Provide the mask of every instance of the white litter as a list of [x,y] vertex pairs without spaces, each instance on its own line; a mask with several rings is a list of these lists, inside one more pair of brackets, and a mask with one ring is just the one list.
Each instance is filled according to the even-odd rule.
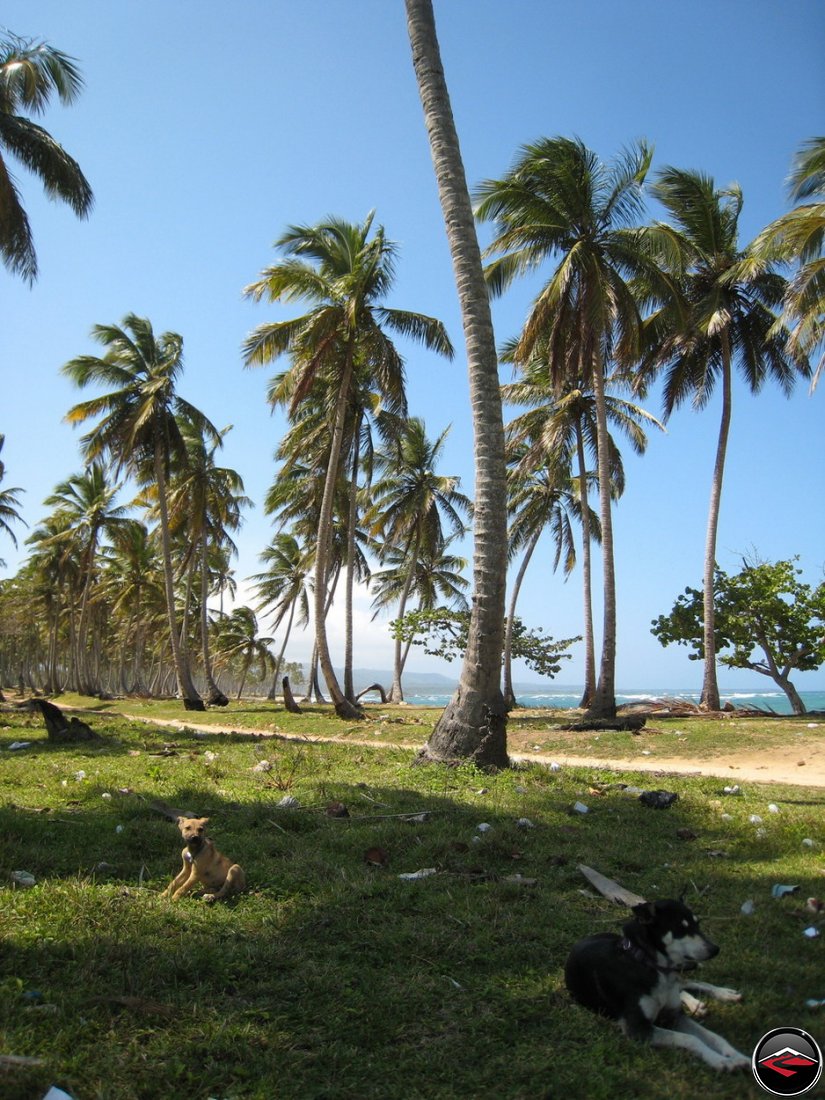
[[29,887],[33,887],[36,883],[35,877],[27,871],[18,870],[12,872],[10,877],[12,882],[19,886],[27,888]]
[[753,814],[748,817],[751,824],[762,824],[763,818],[757,814]]
[[292,795],[284,795],[276,805],[280,808],[297,808],[300,804],[298,798]]
[[24,741],[16,741],[8,746],[9,751],[14,751],[24,749],[30,746],[32,742]]
[[258,773],[262,773],[271,771],[273,765],[267,760],[262,760],[251,768],[252,771]]
[[524,818],[519,818],[516,822],[517,827],[524,830],[532,829],[536,827],[535,825],[529,818],[523,817]]
[[574,812],[581,814],[586,814],[589,812],[589,808],[584,804],[578,801],[574,803],[573,808]]
[[752,915],[755,911],[755,905],[753,901],[749,899],[742,904],[740,911],[743,915],[748,916]]
[[476,831],[482,834],[492,830],[492,825],[483,821],[476,826]]
[[433,867],[431,868],[423,868],[413,872],[399,874],[399,879],[406,880],[416,880],[425,878],[437,874],[437,869]]
[[809,847],[811,848],[815,846],[815,841],[811,838],[804,838],[801,842],[803,846]]
[[779,808],[776,804],[772,803],[767,806],[769,812],[776,814],[780,812]]
[[820,935],[820,930],[814,926],[810,926],[804,930],[804,934],[808,939],[818,938]]
[[553,772],[557,772],[561,770],[561,766],[558,762],[552,761],[549,766],[549,770]]

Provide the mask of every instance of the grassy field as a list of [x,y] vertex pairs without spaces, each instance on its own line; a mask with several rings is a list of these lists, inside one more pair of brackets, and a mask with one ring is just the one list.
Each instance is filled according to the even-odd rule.
[[[234,704],[228,711],[186,716],[176,704],[99,704],[84,716],[106,738],[99,745],[49,745],[40,717],[0,715],[0,1095],[11,1100],[38,1100],[55,1083],[79,1100],[282,1098],[286,1100],[446,1100],[450,1098],[693,1098],[703,1087],[722,1099],[764,1096],[748,1074],[722,1078],[678,1052],[645,1050],[569,1001],[561,974],[571,942],[589,931],[619,929],[624,911],[590,892],[576,865],[587,862],[643,896],[685,895],[723,951],[701,977],[744,992],[740,1006],[712,1006],[707,1023],[746,1053],[773,1026],[802,1026],[823,1041],[823,1018],[804,1001],[825,996],[823,937],[808,939],[804,929],[824,922],[805,908],[806,897],[825,893],[825,791],[747,784],[741,796],[725,797],[719,779],[616,774],[594,765],[558,770],[532,764],[490,776],[469,767],[414,766],[436,713],[370,707],[370,721],[346,726],[318,709],[298,717],[262,704]],[[251,889],[229,903],[210,907],[195,897],[174,904],[159,895],[180,867],[178,830],[150,805],[155,799],[208,816],[218,847],[245,866]],[[681,720],[657,735],[711,754],[724,738],[795,740],[801,733],[794,721],[756,720],[742,731],[731,721]],[[621,791],[620,782],[667,787],[680,795],[671,810],[653,811]],[[525,740],[578,752],[560,732],[525,715]],[[139,712],[161,720],[192,720],[188,727],[146,725],[117,712]],[[778,901],[770,895],[775,883],[799,885],[799,893]],[[232,727],[230,735],[197,731],[193,723]],[[33,874],[34,887],[15,887],[12,872]],[[37,1059],[37,1065],[3,1065],[8,1055]],[[344,803],[349,817],[328,815],[330,803]],[[430,867],[437,873],[411,880],[398,876]],[[386,860],[379,866],[364,857],[379,848]],[[587,815],[571,812],[576,800],[590,807]],[[305,739],[255,736],[261,730]],[[351,743],[374,740],[408,747]],[[278,806],[288,794],[299,806]]]

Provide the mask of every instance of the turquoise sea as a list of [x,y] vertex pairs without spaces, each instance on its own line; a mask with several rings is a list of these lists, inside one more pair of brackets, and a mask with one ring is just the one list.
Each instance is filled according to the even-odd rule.
[[[780,690],[748,691],[738,690],[727,692],[722,688],[721,693],[723,705],[727,702],[738,708],[763,710],[767,713],[784,714],[792,713],[787,697]],[[582,689],[569,687],[550,688],[543,690],[516,691],[517,702],[524,707],[574,708],[579,705]],[[678,699],[698,703],[700,696],[698,691],[673,688],[663,689],[643,689],[627,691],[617,691],[616,698],[618,705],[653,699]],[[452,696],[452,692],[416,692],[412,690],[404,693],[406,702],[411,705],[442,707],[446,705]],[[800,691],[800,696],[809,712],[825,711],[825,691]]]

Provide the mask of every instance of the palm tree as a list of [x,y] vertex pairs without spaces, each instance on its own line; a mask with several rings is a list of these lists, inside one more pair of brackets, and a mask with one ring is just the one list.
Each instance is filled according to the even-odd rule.
[[552,457],[544,464],[531,462],[523,447],[514,447],[511,451],[509,514],[511,518],[509,537],[509,553],[511,561],[520,550],[525,551],[512,585],[505,634],[504,659],[504,695],[509,709],[517,705],[512,680],[512,647],[518,597],[527,568],[544,532],[549,530],[554,547],[553,572],[561,565],[566,578],[577,564],[571,517],[581,518],[581,502],[570,478],[569,467],[561,454],[562,465],[554,466]]
[[405,0],[409,40],[460,302],[467,354],[473,422],[475,479],[474,516],[473,598],[468,643],[456,692],[438,722],[426,746],[425,756],[437,760],[469,758],[481,766],[506,767],[506,709],[501,691],[501,659],[503,647],[506,570],[506,473],[503,420],[494,332],[470,198],[440,54],[431,0]]
[[66,202],[81,219],[89,213],[93,200],[92,191],[79,166],[51,136],[47,131],[25,116],[43,114],[54,92],[63,104],[71,104],[82,90],[83,81],[73,58],[46,44],[7,35],[0,42],[0,253],[7,268],[32,283],[37,277],[37,262],[30,225],[14,181],[2,154],[9,153],[40,178],[48,196]]
[[697,410],[706,407],[718,382],[722,391],[721,419],[712,478],[704,558],[704,669],[701,702],[709,710],[719,710],[720,702],[716,668],[714,576],[720,505],[732,410],[734,366],[752,393],[758,393],[768,377],[773,377],[788,396],[799,373],[808,376],[811,368],[801,350],[788,344],[788,332],[776,316],[788,289],[786,281],[767,261],[756,261],[752,246],[741,247],[738,236],[738,221],[743,199],[738,184],[718,190],[711,178],[698,172],[666,167],[659,172],[652,190],[675,224],[658,224],[650,229],[650,242],[670,261],[680,284],[675,294],[649,321],[651,348],[646,365],[665,369],[663,396],[666,418],[688,398]]
[[279,532],[275,537],[271,546],[266,548],[259,557],[267,566],[266,570],[251,577],[258,597],[258,610],[268,609],[273,617],[273,629],[277,630],[285,618],[287,619],[283,642],[275,664],[273,679],[268,698],[274,700],[277,694],[279,674],[297,611],[299,626],[306,626],[309,621],[309,599],[308,580],[312,556],[295,535],[287,532]]
[[353,224],[331,218],[315,226],[291,226],[275,245],[287,258],[264,271],[258,281],[246,288],[245,294],[257,301],[265,297],[272,302],[303,300],[310,302],[311,311],[295,319],[258,326],[244,344],[245,365],[261,365],[289,353],[292,365],[276,400],[289,399],[289,412],[293,415],[308,398],[325,404],[331,431],[317,531],[314,597],[315,630],[321,668],[339,716],[357,719],[362,713],[341,691],[330,657],[325,622],[333,512],[342,459],[350,403],[360,368],[368,369],[393,411],[404,412],[403,362],[386,330],[411,338],[449,357],[453,352],[442,323],[429,317],[387,307],[381,303],[393,284],[395,249],[380,226],[371,237],[373,214],[361,224]]
[[[184,421],[181,428],[186,447],[186,464],[175,479],[169,494],[169,510],[172,529],[186,532],[186,555],[190,568],[198,570],[200,577],[200,629],[203,670],[209,692],[209,704],[225,704],[227,700],[213,679],[209,646],[208,599],[210,592],[210,555],[214,547],[224,547],[230,555],[237,552],[229,532],[237,531],[242,524],[241,511],[253,503],[244,493],[243,480],[235,470],[217,465],[215,455],[232,426],[220,430],[217,441],[207,441],[198,427]],[[184,621],[189,617],[187,605]]]
[[129,313],[121,325],[95,326],[92,331],[93,339],[108,349],[104,356],[81,355],[65,364],[61,371],[81,388],[96,382],[110,388],[108,392],[72,407],[65,418],[72,423],[81,423],[93,417],[101,417],[93,429],[80,441],[87,461],[106,456],[117,473],[124,469],[145,483],[153,479],[157,490],[166,601],[172,654],[178,687],[185,709],[204,709],[181,649],[175,603],[167,493],[170,465],[174,455],[183,464],[186,460],[186,447],[180,424],[186,421],[214,443],[220,438],[217,430],[201,412],[178,395],[175,386],[183,367],[183,338],[169,331],[156,338],[149,320]]
[[[45,690],[52,693],[62,690],[67,680],[71,682],[74,676],[75,596],[80,584],[81,572],[76,543],[68,537],[69,519],[65,513],[56,512],[44,519],[26,540],[27,544],[34,547],[27,564],[36,594],[42,598],[48,633],[48,652],[46,666]],[[59,641],[65,612],[67,612],[69,641],[68,650],[69,658],[68,669],[61,669],[59,658]]]
[[261,677],[265,675],[272,664],[272,655],[269,648],[274,642],[273,638],[259,636],[257,619],[252,609],[247,606],[238,606],[228,615],[217,621],[215,629],[215,640],[216,662],[227,668],[240,660],[240,674],[237,699],[240,700],[250,668],[257,661]]
[[67,522],[60,539],[75,541],[82,578],[82,586],[76,642],[76,679],[75,688],[84,694],[94,694],[100,690],[100,685],[93,683],[89,670],[88,656],[88,630],[91,592],[98,577],[97,558],[101,536],[111,536],[124,521],[126,507],[113,503],[121,485],[111,483],[102,464],[94,460],[82,473],[74,475],[57,485],[44,502],[63,515]]
[[[403,618],[422,550],[431,557],[452,538],[466,534],[464,519],[471,511],[471,502],[459,489],[459,478],[434,473],[448,435],[449,427],[433,443],[427,439],[424,420],[411,417],[404,425],[396,442],[390,444],[376,456],[376,464],[382,476],[373,487],[373,502],[367,517],[374,537],[380,535],[384,549],[400,549],[406,562],[406,579],[399,596],[397,618]],[[389,702],[403,702],[402,675],[402,643],[399,637],[395,644],[393,681]],[[449,533],[445,535],[445,523]]]
[[[17,545],[16,536],[10,525],[14,522],[25,523],[18,511],[20,504],[19,495],[24,491],[20,488],[10,488],[0,491],[0,529],[8,535],[16,549]],[[5,475],[5,465],[0,458],[0,483]],[[5,436],[0,433],[0,453],[5,441]],[[0,558],[0,566],[5,566],[5,562]]]
[[[790,198],[800,205],[770,224],[754,241],[754,253],[771,261],[799,261],[799,267],[787,286],[784,321],[790,330],[790,349],[811,354],[825,343],[825,191],[825,137],[815,137],[805,143],[796,157],[790,179]],[[813,376],[811,390],[815,388],[825,366],[825,350],[823,350]]]
[[556,137],[522,147],[511,171],[501,180],[486,180],[478,189],[477,217],[496,222],[496,235],[485,254],[497,256],[485,270],[492,293],[500,293],[517,278],[557,256],[557,268],[535,300],[514,351],[514,360],[524,365],[540,346],[544,346],[562,392],[584,378],[594,398],[602,548],[604,605],[602,649],[598,682],[589,713],[607,718],[615,714],[616,599],[611,502],[610,453],[604,376],[611,362],[632,363],[641,347],[642,316],[628,280],[644,268],[652,280],[653,268],[642,249],[639,231],[634,229],[643,209],[642,187],[653,154],[644,142],[628,149],[610,164],[604,164],[579,140]]

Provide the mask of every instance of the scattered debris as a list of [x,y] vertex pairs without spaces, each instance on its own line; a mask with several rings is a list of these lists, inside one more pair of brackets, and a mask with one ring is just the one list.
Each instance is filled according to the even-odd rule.
[[532,829],[536,827],[534,823],[528,818],[523,817],[516,820],[516,825],[519,829],[526,830]]
[[652,791],[644,791],[639,797],[639,801],[646,806],[657,809],[662,809],[669,808],[678,798],[678,794],[674,792],[669,792],[665,790],[654,790]]
[[587,814],[589,811],[589,807],[579,801],[576,801],[572,808],[572,812],[579,814]]
[[387,867],[389,863],[389,857],[386,851],[380,847],[370,847],[364,854],[364,860],[368,865],[378,867]]
[[751,814],[748,819],[750,823],[755,824],[762,824],[763,819],[760,815],[756,814]]
[[806,902],[806,908],[810,911],[816,913],[822,913],[825,909],[825,902],[815,897],[809,897]]
[[780,898],[798,893],[800,888],[798,885],[791,885],[775,884],[772,888],[771,893],[774,898]]
[[774,803],[770,803],[767,808],[769,812],[776,814],[780,813],[779,807]]
[[483,834],[488,832],[492,830],[492,825],[486,822],[481,822],[476,827],[476,831]]
[[801,842],[802,845],[808,847],[812,848],[816,845],[812,838],[804,838]]
[[416,880],[425,878],[437,874],[437,868],[431,867],[420,869],[414,872],[402,873],[398,875],[399,879],[406,880]]
[[8,746],[8,751],[14,751],[21,750],[27,748],[31,746],[32,742],[26,741],[15,741]]
[[44,1065],[44,1060],[40,1058],[34,1057],[10,1055],[0,1055],[0,1068],[23,1067],[35,1067]]
[[818,938],[821,934],[819,929],[815,926],[811,926],[803,930],[803,934],[810,939]]
[[258,773],[265,773],[272,770],[272,765],[270,761],[264,759],[255,764],[251,769],[252,771]]
[[730,786],[724,786],[722,794],[730,796],[734,796],[741,795],[742,791],[739,785],[734,785]]
[[825,1006],[825,998],[821,999],[810,998],[805,1001],[805,1007],[812,1009],[817,1009]]
[[600,894],[617,904],[622,904],[631,909],[636,905],[645,903],[646,899],[626,889],[619,884],[584,864],[579,864],[578,869]]
[[21,870],[11,871],[10,879],[15,885],[25,888],[33,887],[36,883],[35,876],[26,871]]
[[289,809],[299,808],[300,804],[298,798],[292,795],[284,795],[276,805],[278,808]]
[[753,901],[749,899],[742,904],[740,911],[743,915],[748,916],[752,915],[755,911],[755,905]]

